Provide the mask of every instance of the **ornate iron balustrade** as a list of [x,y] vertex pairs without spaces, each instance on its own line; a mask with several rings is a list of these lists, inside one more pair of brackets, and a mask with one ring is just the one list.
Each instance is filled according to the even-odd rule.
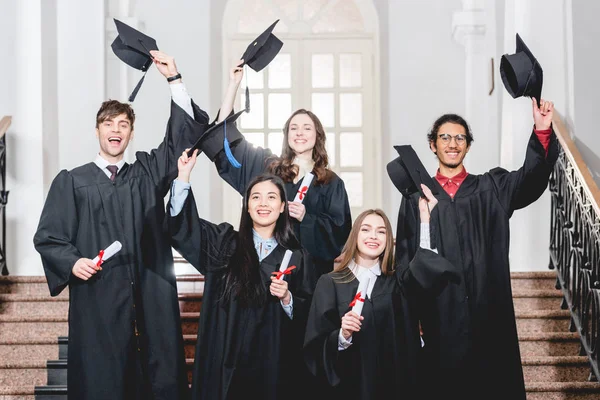
[[0,220],[1,228],[0,251],[0,270],[2,275],[8,275],[9,273],[7,266],[6,257],[6,206],[9,192],[6,189],[6,132],[11,124],[12,120],[10,116],[5,116],[0,121]]
[[600,193],[561,120],[557,117],[554,122],[554,127],[561,146],[558,160],[550,179],[549,188],[551,195],[550,269],[557,269],[557,289],[561,289],[564,295],[561,307],[571,311],[570,332],[579,332],[581,341],[580,355],[586,355],[590,358],[591,370],[589,380],[600,380],[599,358],[600,344],[600,212],[599,203]]

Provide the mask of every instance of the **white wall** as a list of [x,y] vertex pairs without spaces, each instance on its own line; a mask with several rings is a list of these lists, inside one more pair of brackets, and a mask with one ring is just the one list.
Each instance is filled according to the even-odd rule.
[[[210,86],[220,83],[220,78],[216,78],[210,74],[211,56],[215,47],[220,50],[220,43],[210,43],[212,25],[220,25],[220,19],[211,19],[211,2],[207,0],[190,1],[184,0],[173,0],[168,2],[161,0],[145,0],[138,3],[133,14],[142,23],[145,33],[155,38],[159,49],[174,57],[179,71],[188,91],[197,105],[208,112],[212,119],[216,113],[218,106],[210,102]],[[136,115],[135,138],[131,144],[131,156],[138,150],[147,151],[157,146],[163,137],[170,110],[170,92],[166,80],[155,68],[151,66],[134,103]],[[192,174],[191,181],[200,215],[205,217],[220,216],[211,209],[211,205],[219,203],[219,199],[211,195],[211,190],[200,190],[204,187],[210,189],[211,175],[216,168],[203,156],[198,158],[198,162]],[[133,70],[133,77],[127,90],[128,96],[142,73]]]
[[600,2],[586,1],[576,1],[572,1],[573,29],[574,85],[574,121],[573,132],[575,142],[596,182],[600,187],[600,128],[596,118],[600,101],[598,101],[598,91],[600,87],[600,76],[598,72],[600,64],[600,52],[598,44],[600,40],[600,26],[597,21],[600,14]]
[[[383,132],[383,156],[386,164],[398,156],[392,145],[411,144],[427,169],[433,173],[437,168],[437,159],[429,149],[426,136],[436,118],[445,113],[465,114],[465,63],[464,48],[453,40],[451,35],[452,15],[454,11],[461,9],[461,2],[457,0],[401,0],[389,0],[387,6],[387,15],[380,15],[380,19],[386,18],[389,29],[386,48],[382,46],[382,52],[386,53],[387,63],[382,69],[388,84],[389,98],[382,100],[388,103],[387,130]],[[401,196],[391,183],[384,168],[384,202],[383,207],[395,227]]]
[[[16,50],[15,46],[16,42],[15,38],[17,31],[16,21],[17,3],[13,0],[0,0],[0,48],[2,52],[2,60],[15,60]],[[15,79],[10,79],[16,74],[14,62],[2,62],[0,65],[0,74],[3,78],[2,85],[0,92],[0,117],[14,114],[15,110]]]

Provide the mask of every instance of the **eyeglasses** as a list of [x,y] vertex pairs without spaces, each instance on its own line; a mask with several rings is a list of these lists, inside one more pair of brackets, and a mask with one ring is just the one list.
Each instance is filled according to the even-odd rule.
[[457,145],[462,145],[466,142],[467,136],[462,134],[458,134],[453,136],[448,134],[439,134],[438,137],[444,144],[448,144],[450,143],[452,139],[454,139]]

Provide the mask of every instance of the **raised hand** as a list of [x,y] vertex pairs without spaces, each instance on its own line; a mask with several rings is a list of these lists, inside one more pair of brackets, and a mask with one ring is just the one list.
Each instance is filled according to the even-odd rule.
[[552,101],[547,101],[543,99],[540,100],[540,106],[538,107],[536,99],[532,97],[532,102],[533,116],[536,130],[545,130],[550,129],[553,116],[554,109],[554,105]]
[[420,212],[421,222],[428,223],[430,218],[430,212],[434,209],[438,202],[437,198],[433,195],[430,189],[425,185],[421,183],[421,187],[425,196],[419,199],[419,208]]
[[[177,66],[176,66],[174,58],[161,51],[155,50],[151,50],[150,53],[153,58],[153,61],[160,73],[166,78],[174,76],[178,74]],[[170,83],[175,83],[181,80],[177,80]]]
[[241,59],[230,69],[229,78],[230,78],[230,82],[235,84],[237,86],[240,84],[244,74],[243,67],[239,66],[243,64],[243,59]]
[[187,153],[189,151],[189,147],[188,149],[184,150],[182,154],[178,160],[178,169],[179,173],[177,179],[178,180],[184,182],[189,182],[189,178],[192,170],[195,165],[198,153],[198,149],[195,149],[191,157],[188,156]]

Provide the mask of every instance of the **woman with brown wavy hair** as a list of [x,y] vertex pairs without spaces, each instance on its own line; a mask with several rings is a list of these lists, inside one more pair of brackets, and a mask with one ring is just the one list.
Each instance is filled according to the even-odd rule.
[[[264,172],[269,172],[280,177],[284,181],[290,214],[292,218],[294,231],[301,244],[313,258],[318,276],[333,269],[333,260],[339,256],[350,231],[352,223],[349,202],[344,183],[328,166],[328,158],[325,144],[326,138],[324,128],[316,115],[310,111],[300,108],[289,117],[283,129],[282,155],[277,157],[269,148],[255,147],[240,136],[235,142],[231,143],[231,152],[234,158],[240,162],[242,167],[237,168],[231,164],[225,151],[219,151],[213,160],[220,176],[242,195],[250,179]],[[243,69],[237,66],[230,69],[230,83],[217,118],[217,123],[223,122],[232,112],[235,99],[243,74]],[[304,179],[309,172],[314,175],[311,185],[304,185]],[[222,143],[206,136],[203,143]],[[213,130],[209,135],[222,135],[219,130]],[[303,201],[294,201],[298,193]]]
[[[366,210],[356,218],[339,262],[332,272],[321,276],[318,281],[311,302],[304,343],[304,358],[309,369],[322,385],[329,388],[321,391],[320,399],[332,398],[350,400],[369,400],[387,397],[387,393],[394,393],[396,397],[409,399],[418,398],[418,364],[421,345],[418,322],[414,315],[414,303],[423,296],[434,296],[438,287],[455,275],[454,268],[448,261],[429,249],[429,210],[434,208],[437,201],[428,188],[422,185],[426,198],[422,198],[419,203],[422,231],[421,246],[407,268],[395,268],[393,234],[389,219],[383,211],[378,209]],[[358,311],[353,307],[357,301],[362,302],[362,310]]]

